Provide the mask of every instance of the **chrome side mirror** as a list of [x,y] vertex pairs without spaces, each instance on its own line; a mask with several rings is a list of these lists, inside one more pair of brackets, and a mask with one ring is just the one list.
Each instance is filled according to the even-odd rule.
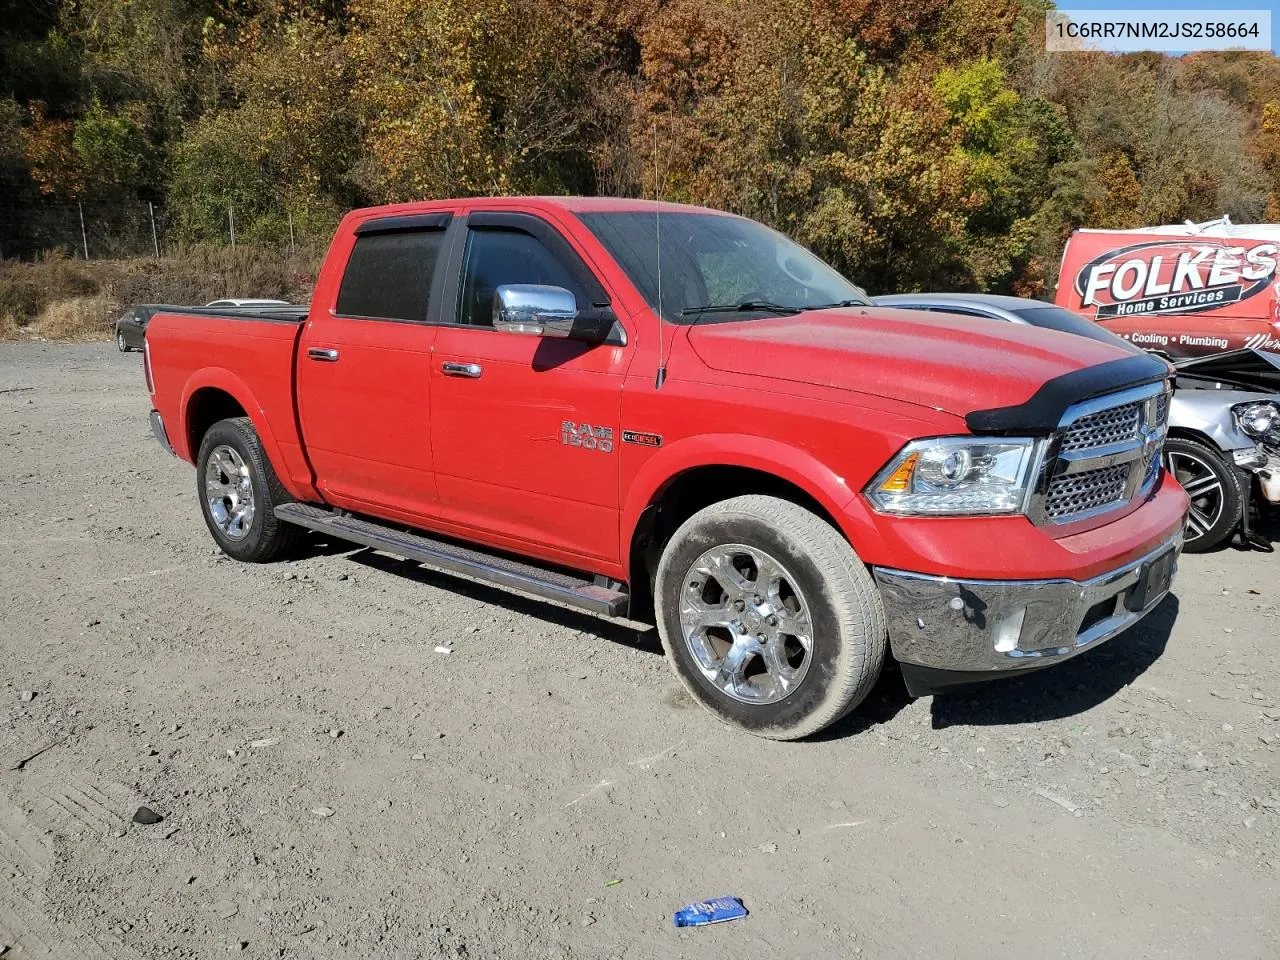
[[505,332],[543,337],[567,338],[573,335],[574,323],[578,316],[576,299],[573,293],[563,287],[535,284],[505,284],[498,287],[495,294],[493,324],[494,328]]

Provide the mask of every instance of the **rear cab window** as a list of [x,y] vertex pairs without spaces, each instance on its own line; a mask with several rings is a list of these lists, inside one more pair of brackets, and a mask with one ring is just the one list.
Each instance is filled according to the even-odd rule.
[[444,248],[446,232],[442,225],[426,228],[377,230],[358,234],[345,268],[337,298],[336,313],[344,318],[419,322],[426,322],[432,283]]

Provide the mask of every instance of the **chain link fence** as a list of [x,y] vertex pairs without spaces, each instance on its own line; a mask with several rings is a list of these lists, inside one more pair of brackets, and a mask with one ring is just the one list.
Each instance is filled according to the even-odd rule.
[[[28,201],[0,197],[0,259],[29,259],[57,250],[71,257],[89,260],[167,257],[189,241],[180,234],[167,209],[161,203],[135,200],[122,201],[89,197],[75,201]],[[310,236],[286,209],[279,214],[282,225],[279,240],[274,244],[290,252],[329,240],[328,236]],[[243,224],[237,225],[235,206],[229,202],[219,216],[223,229],[199,240],[204,245],[236,247],[245,243]]]
[[280,217],[283,228],[271,242],[247,242],[237,227],[234,207],[226,207],[226,232],[197,241],[186,240],[162,205],[137,201],[113,203],[95,201],[22,203],[0,196],[0,339],[36,336],[62,338],[109,336],[115,317],[133,303],[199,304],[227,297],[267,297],[307,303],[330,235],[306,237],[287,213]]
[[168,217],[162,207],[146,202],[96,202],[90,201],[26,203],[0,200],[0,259],[27,258],[54,251],[85,259],[107,259],[160,256],[169,231]]

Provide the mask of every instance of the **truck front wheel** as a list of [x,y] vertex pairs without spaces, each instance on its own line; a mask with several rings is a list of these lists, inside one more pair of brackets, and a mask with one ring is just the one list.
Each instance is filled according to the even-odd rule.
[[783,741],[814,734],[858,705],[874,686],[884,662],[887,629],[882,605],[871,576],[848,542],[827,522],[799,505],[771,496],[749,495],[714,504],[693,515],[675,532],[662,553],[656,580],[656,618],[670,664],[689,694],[719,719],[757,735]]
[[1188,553],[1204,552],[1213,549],[1233,534],[1241,523],[1243,498],[1234,467],[1217,451],[1198,441],[1182,437],[1173,437],[1166,440],[1163,454],[1166,468],[1184,488],[1191,500],[1184,549]]
[[197,459],[196,487],[206,525],[223,552],[237,560],[252,562],[269,562],[293,545],[300,528],[281,522],[274,514],[274,507],[291,499],[278,480],[249,418],[237,417],[216,422],[204,435]]

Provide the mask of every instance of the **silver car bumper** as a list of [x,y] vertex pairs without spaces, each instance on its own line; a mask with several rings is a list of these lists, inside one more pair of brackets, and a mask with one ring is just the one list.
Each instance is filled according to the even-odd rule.
[[994,678],[1002,672],[1032,669],[1070,658],[1115,636],[1141,619],[1168,594],[1183,540],[1181,530],[1157,549],[1130,563],[1089,580],[966,581],[883,568],[873,570],[883,598],[893,653],[906,672],[912,666],[975,676],[966,679]]
[[1271,454],[1265,466],[1258,471],[1261,489],[1265,498],[1273,504],[1280,504],[1280,454]]

